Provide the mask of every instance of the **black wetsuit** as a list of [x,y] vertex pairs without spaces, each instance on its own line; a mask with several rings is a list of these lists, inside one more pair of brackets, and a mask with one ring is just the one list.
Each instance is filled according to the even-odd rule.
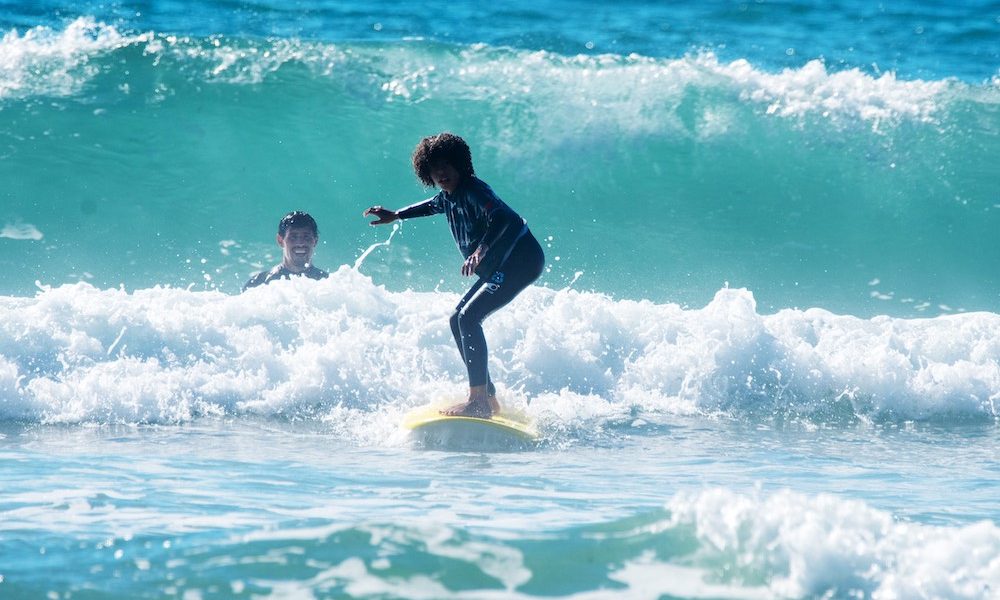
[[453,193],[441,192],[429,199],[397,211],[398,218],[405,219],[445,213],[455,240],[463,257],[467,258],[483,244],[488,248],[475,273],[480,277],[458,304],[450,320],[452,332],[468,371],[470,387],[490,383],[487,346],[481,322],[493,312],[509,303],[514,297],[539,277],[544,267],[544,253],[523,219],[503,202],[486,183],[473,176],[465,177]]
[[295,273],[289,270],[280,263],[268,271],[262,271],[251,278],[243,287],[241,291],[246,291],[247,289],[269,283],[277,279],[290,279],[291,276],[298,275],[317,280],[328,277],[328,273],[311,265],[305,270],[299,273]]

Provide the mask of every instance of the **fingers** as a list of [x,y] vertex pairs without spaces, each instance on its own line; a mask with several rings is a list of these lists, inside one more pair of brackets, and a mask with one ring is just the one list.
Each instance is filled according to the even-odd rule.
[[479,264],[480,260],[477,254],[474,254],[469,256],[463,264],[462,269],[462,274],[465,276],[470,276],[475,273],[475,271]]
[[375,216],[376,220],[369,223],[372,226],[384,224],[391,222],[395,220],[395,213],[382,207],[382,206],[377,205],[369,208],[363,212],[363,216]]

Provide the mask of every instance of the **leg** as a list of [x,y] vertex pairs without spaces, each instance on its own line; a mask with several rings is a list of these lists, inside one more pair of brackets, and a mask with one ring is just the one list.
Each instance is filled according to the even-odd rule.
[[478,291],[485,283],[484,279],[480,279],[475,282],[470,290],[465,294],[456,307],[449,320],[451,330],[455,341],[463,361],[463,364],[468,364],[466,357],[465,346],[462,341],[462,334],[460,324],[460,316],[467,303],[476,295]]
[[488,370],[488,349],[481,322],[491,314],[507,304],[539,276],[544,265],[544,257],[538,242],[528,233],[518,243],[502,266],[487,279],[480,279],[462,299],[451,318],[451,328],[468,372],[470,387],[469,399],[465,403],[445,409],[444,414],[488,417],[500,410]]
[[[442,411],[446,414],[466,414],[471,409],[473,416],[480,416],[486,418],[500,411],[500,405],[496,398],[496,389],[487,372],[487,382],[485,386],[479,385],[471,386],[472,376],[470,374],[470,389],[469,398],[466,403],[454,406]],[[463,340],[462,329],[460,324],[462,312],[465,306],[477,293],[487,281],[483,279],[479,279],[460,301],[449,320],[454,339],[464,363],[468,371],[470,363],[466,353],[467,344]],[[490,410],[487,412],[479,408],[482,403],[481,399],[484,395]],[[472,410],[469,404],[475,399],[476,408]],[[485,339],[483,338],[481,344],[485,350]]]
[[[470,392],[466,402],[442,410],[443,414],[470,416],[487,418],[500,410],[495,394],[495,387],[489,379],[488,371],[486,375],[486,383],[481,383],[482,376],[481,372],[485,370],[485,365],[480,365],[479,349],[485,352],[485,341],[480,323],[471,322],[466,316],[465,307],[478,297],[487,281],[480,278],[465,295],[457,306],[449,321],[455,342],[469,374]],[[486,353],[482,352],[484,359]]]

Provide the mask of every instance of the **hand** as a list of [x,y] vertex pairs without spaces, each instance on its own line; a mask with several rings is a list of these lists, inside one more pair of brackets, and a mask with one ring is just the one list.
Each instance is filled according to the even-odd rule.
[[468,257],[464,263],[461,271],[463,276],[469,276],[473,275],[485,255],[487,249],[484,245],[480,245],[473,254]]
[[364,211],[363,216],[374,216],[378,218],[374,221],[368,223],[373,226],[390,223],[398,219],[398,216],[396,212],[382,207],[383,206],[372,206]]

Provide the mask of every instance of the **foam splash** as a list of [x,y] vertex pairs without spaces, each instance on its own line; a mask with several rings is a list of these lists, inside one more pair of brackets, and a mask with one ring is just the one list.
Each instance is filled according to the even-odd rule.
[[810,496],[786,490],[767,496],[760,493],[742,494],[726,489],[714,489],[693,493],[680,493],[667,504],[672,517],[658,527],[666,531],[687,530],[697,541],[697,549],[690,561],[703,566],[703,575],[745,585],[752,591],[765,591],[772,597],[828,597],[902,598],[917,597],[950,598],[991,598],[1000,587],[1000,529],[989,520],[960,527],[938,527],[898,521],[891,515],[860,502],[831,495]]
[[400,223],[394,223],[388,238],[384,241],[375,243],[369,246],[356,260],[353,266],[353,270],[359,270],[365,259],[375,250],[379,247],[386,247],[390,245],[393,238],[400,229]]
[[[338,435],[365,443],[386,443],[404,411],[431,398],[460,394],[465,380],[446,322],[458,295],[435,292],[390,292],[346,265],[322,282],[303,279],[278,282],[237,296],[160,287],[138,291],[100,290],[84,283],[46,289],[33,298],[0,298],[0,418],[63,423],[136,423],[181,422],[208,416],[256,416],[319,419],[330,423]],[[1000,413],[1000,314],[974,313],[915,320],[840,316],[818,309],[759,315],[750,291],[723,288],[704,309],[686,310],[676,305],[614,300],[597,293],[531,288],[485,323],[491,344],[491,370],[506,402],[533,413],[546,435],[569,435],[663,415],[724,413],[740,418],[795,418],[840,423],[928,420],[994,421]]]
[[23,240],[38,241],[44,238],[43,233],[36,228],[33,224],[18,223],[14,224],[7,223],[0,231],[0,238],[5,238],[15,240]]
[[7,31],[0,42],[0,99],[17,99],[35,96],[70,96],[79,92],[87,81],[99,73],[99,67],[90,62],[94,58],[124,47],[151,39],[150,34],[124,35],[114,27],[98,22],[91,17],[80,17],[71,22],[61,31],[42,26],[31,28],[22,34],[15,30]]
[[743,59],[722,66],[711,54],[701,59],[707,68],[728,78],[740,88],[743,96],[753,101],[767,104],[767,113],[790,117],[798,117],[818,113],[825,117],[836,115],[852,116],[877,126],[881,121],[905,119],[933,122],[951,84],[947,81],[899,80],[892,71],[873,78],[856,68],[837,72],[829,72],[822,60],[812,60],[799,69],[787,69],[777,74],[762,72]]

